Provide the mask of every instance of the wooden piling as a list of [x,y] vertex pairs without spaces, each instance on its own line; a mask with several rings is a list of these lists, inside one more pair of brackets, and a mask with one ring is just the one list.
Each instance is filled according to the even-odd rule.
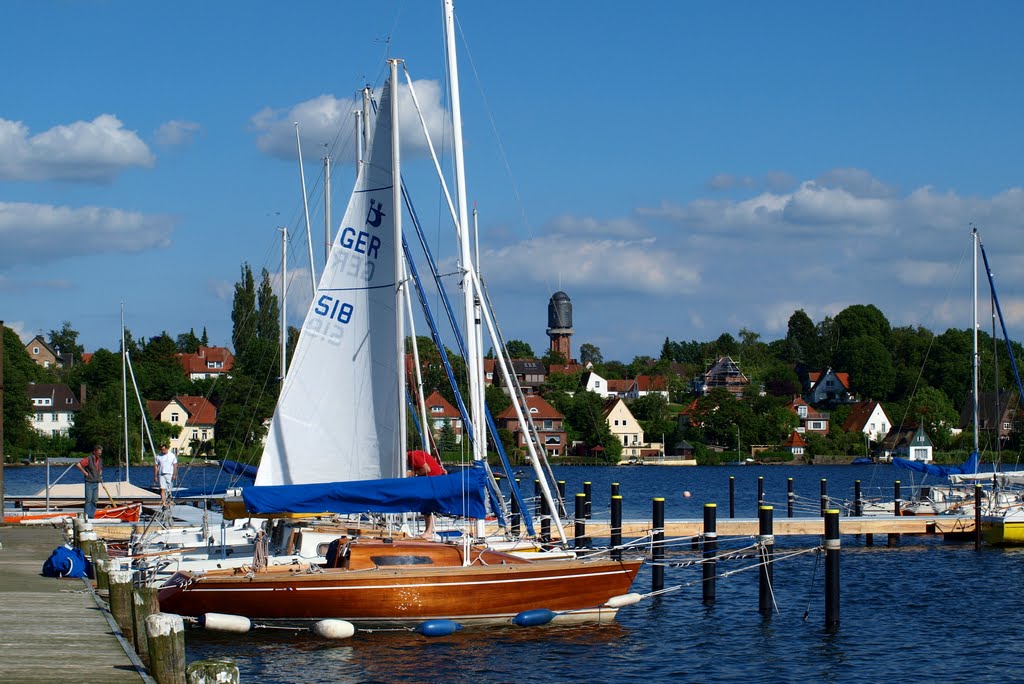
[[794,488],[794,482],[792,476],[787,479],[787,517],[791,519],[794,515],[794,503],[795,499]]
[[824,541],[825,553],[825,629],[832,629],[838,628],[840,621],[840,548],[841,544],[839,526],[839,509],[830,509],[825,512],[825,537]]
[[166,613],[157,613],[147,617],[145,621],[150,662],[149,669],[154,679],[160,684],[185,684],[185,657],[183,620],[180,616]]
[[718,547],[717,536],[717,507],[715,503],[705,503],[704,509],[703,555],[702,574],[702,598],[704,603],[709,604],[714,603],[716,598],[716,556]]
[[975,525],[974,538],[975,550],[980,550],[982,545],[982,504],[983,488],[981,484],[975,484]]
[[240,680],[239,667],[232,661],[221,659],[195,661],[187,666],[186,676],[188,684],[239,684]]
[[592,504],[591,497],[592,483],[586,480],[583,484],[583,493],[585,497],[585,518],[590,519],[592,516]]
[[615,560],[621,560],[622,528],[622,496],[617,494],[611,497],[610,514],[610,535],[611,557]]
[[820,507],[820,515],[824,518],[828,505],[827,482],[827,478],[822,478],[820,482],[820,494],[821,498]]
[[116,570],[109,573],[109,597],[110,611],[129,644],[134,642],[134,638],[132,594],[132,571]]
[[117,563],[108,559],[101,558],[94,561],[93,565],[96,582],[96,588],[97,592],[109,592],[109,573],[113,567],[116,567]]
[[759,611],[762,615],[769,616],[773,610],[772,582],[773,576],[773,571],[772,567],[774,552],[773,517],[773,507],[769,505],[763,505],[758,508],[759,530],[758,540],[760,544],[759,589]]
[[[894,480],[894,502],[893,506],[894,514],[897,518],[901,515],[900,508],[900,496],[901,484],[900,480]],[[888,534],[887,541],[887,546],[895,546],[900,538],[900,534]]]
[[735,477],[730,475],[729,480],[729,519],[735,519]]
[[145,624],[146,617],[159,612],[158,587],[147,587],[135,588],[132,594],[132,612],[135,648],[143,663],[148,667],[150,666],[148,643]]
[[585,515],[586,505],[586,495],[583,493],[577,493],[575,499],[575,540],[574,545],[576,549],[583,548],[586,544],[586,519]]
[[660,563],[664,560],[665,552],[664,542],[665,536],[664,526],[665,522],[665,499],[661,497],[655,497],[652,504],[652,591],[659,591],[664,588],[664,581],[665,567]]

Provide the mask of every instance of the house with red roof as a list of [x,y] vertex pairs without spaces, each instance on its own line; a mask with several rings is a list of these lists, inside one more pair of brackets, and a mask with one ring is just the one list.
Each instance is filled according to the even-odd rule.
[[658,376],[638,375],[634,380],[627,394],[627,398],[633,399],[653,394],[659,394],[668,401],[669,395],[667,379],[663,376]]
[[861,432],[872,442],[880,442],[885,438],[892,426],[892,422],[879,402],[875,401],[866,401],[853,404],[850,413],[841,428],[846,432],[856,431]]
[[431,434],[434,442],[436,444],[446,423],[451,426],[457,443],[461,443],[464,431],[462,417],[458,410],[439,393],[436,389],[425,401],[426,412]]
[[[565,417],[555,409],[539,395],[528,395],[524,397],[530,419],[537,430],[548,457],[557,457],[566,454],[566,435],[563,425]],[[514,443],[523,453],[527,453],[527,435],[521,426],[513,403],[497,416],[498,427],[509,430],[514,436]]]
[[177,356],[179,361],[190,380],[196,380],[220,377],[230,377],[230,372],[234,363],[234,357],[231,351],[224,347],[210,347],[201,345],[195,353],[178,353]]
[[835,371],[829,366],[825,371],[808,373],[808,383],[805,398],[810,404],[817,405],[823,404],[831,406],[842,404],[852,403],[856,401],[850,389],[850,382],[848,373]]
[[807,442],[798,432],[793,431],[787,439],[782,445],[782,450],[791,453],[795,457],[804,455],[807,447]]
[[830,414],[819,411],[802,398],[795,397],[785,406],[798,416],[799,423],[796,431],[801,434],[812,433],[823,435],[823,436],[828,434],[830,423]]
[[204,397],[178,395],[167,401],[151,400],[147,402],[147,410],[157,420],[182,428],[177,437],[172,438],[168,446],[179,454],[195,455],[192,448],[195,443],[207,442],[214,440],[217,415],[217,407]]

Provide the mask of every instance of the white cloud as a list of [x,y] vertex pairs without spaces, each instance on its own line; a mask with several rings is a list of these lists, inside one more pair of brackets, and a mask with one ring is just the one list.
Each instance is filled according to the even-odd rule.
[[[295,123],[298,123],[304,159],[328,146],[334,159],[353,158],[355,146],[355,121],[353,112],[362,109],[362,98],[339,98],[325,94],[284,109],[265,108],[251,117],[250,126],[257,135],[257,146],[263,152],[277,158],[289,160],[296,160]],[[419,80],[412,83],[435,148],[439,145],[447,119],[441,100],[442,91],[437,81]],[[399,103],[402,150],[403,155],[423,156],[427,150],[420,122],[407,86],[403,83],[399,87]]]
[[109,182],[120,172],[132,166],[152,167],[155,160],[149,149],[134,131],[125,130],[119,118],[109,114],[103,114],[90,121],[79,121],[66,125],[57,126],[31,137],[28,128],[21,122],[0,119],[0,180],[27,181],[64,181]]
[[172,217],[90,206],[78,208],[37,204],[0,202],[0,242],[4,247],[0,252],[0,268],[18,265],[47,263],[61,258],[108,253],[136,253],[147,249],[168,247],[174,224]]
[[23,343],[27,344],[35,335],[27,328],[27,324],[23,321],[4,321],[5,327],[11,329],[16,333]]
[[154,134],[154,138],[158,145],[167,147],[184,145],[192,142],[197,135],[201,133],[202,127],[199,123],[185,120],[172,120],[162,124],[156,130]]

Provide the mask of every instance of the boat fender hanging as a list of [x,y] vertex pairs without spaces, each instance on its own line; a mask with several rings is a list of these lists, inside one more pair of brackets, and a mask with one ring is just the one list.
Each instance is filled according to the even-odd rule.
[[313,633],[323,638],[332,639],[345,639],[353,636],[356,630],[355,626],[350,622],[344,620],[334,619],[325,619],[315,623],[312,628]]
[[627,593],[610,598],[604,605],[610,608],[619,608],[635,604],[642,600],[642,595],[635,593]]
[[512,620],[513,624],[524,627],[544,625],[549,623],[556,617],[556,613],[547,609],[533,609],[518,613]]
[[437,619],[435,620],[429,620],[418,624],[414,629],[415,632],[428,637],[433,637],[446,636],[454,633],[462,629],[462,625],[454,621],[445,619]]
[[206,613],[200,617],[198,623],[200,627],[210,630],[237,633],[245,633],[251,630],[252,625],[250,620],[244,616],[216,613]]

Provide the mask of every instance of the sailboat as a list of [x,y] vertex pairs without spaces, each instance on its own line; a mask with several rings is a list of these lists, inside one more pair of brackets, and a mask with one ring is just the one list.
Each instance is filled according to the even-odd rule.
[[[244,508],[252,514],[402,512],[440,513],[482,521],[488,513],[483,489],[487,478],[481,463],[454,474],[404,479],[404,349],[400,286],[402,262],[400,170],[397,161],[397,61],[391,60],[391,79],[384,87],[369,150],[307,315],[270,429],[254,487],[243,489]],[[459,543],[340,535],[327,549],[325,563],[267,566],[257,554],[251,567],[175,574],[158,593],[162,610],[190,616],[223,613],[282,623],[340,619],[362,626],[416,625],[439,619],[465,625],[533,621],[539,614],[557,622],[604,621],[613,619],[618,609],[640,598],[629,592],[643,559],[595,556],[538,562],[489,548],[466,535]],[[452,4],[445,0],[449,54],[454,52]],[[475,440],[485,439],[481,420],[474,428]],[[328,374],[341,363],[339,378]],[[482,406],[476,400],[475,414],[482,417]],[[458,116],[453,94],[453,119]]]

